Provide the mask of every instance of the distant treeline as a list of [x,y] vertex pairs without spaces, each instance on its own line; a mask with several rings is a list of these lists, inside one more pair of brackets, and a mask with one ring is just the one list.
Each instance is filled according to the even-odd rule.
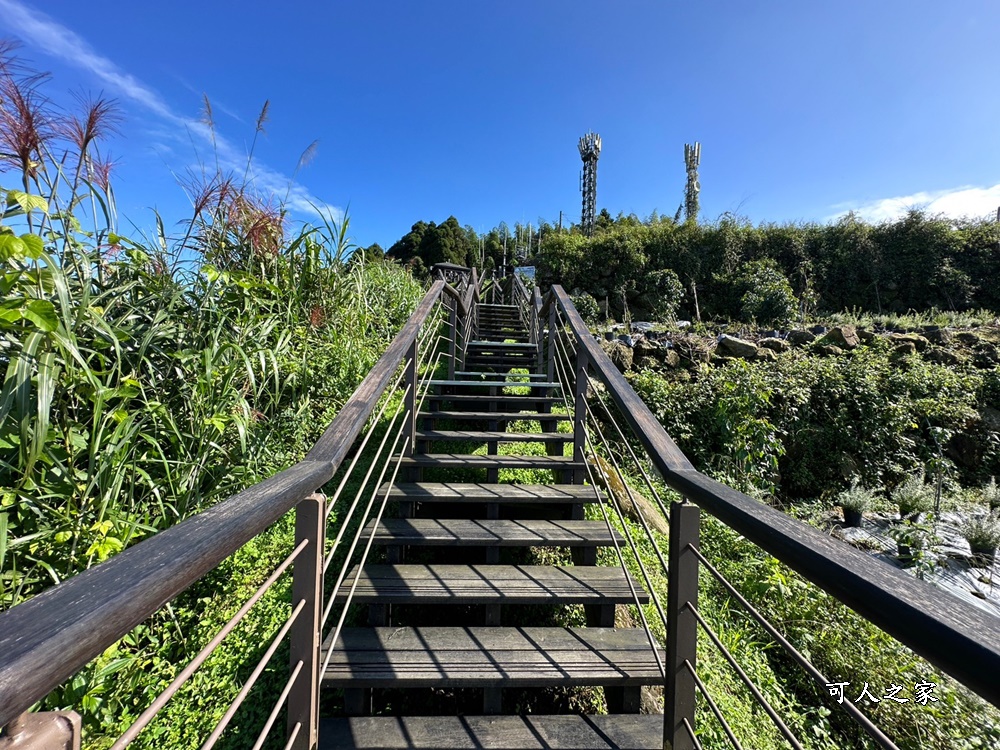
[[545,221],[534,227],[500,225],[481,236],[452,217],[440,225],[421,222],[390,248],[387,255],[410,265],[418,275],[437,262],[452,262],[492,271],[513,255],[531,253],[521,262],[537,266],[541,284],[559,283],[570,291],[589,294],[617,317],[625,311],[649,317],[692,316],[756,319],[760,322],[780,322],[785,316],[851,309],[879,314],[933,308],[956,310],[1000,308],[1000,225],[990,220],[952,220],[914,210],[897,220],[872,225],[850,214],[830,224],[751,224],[748,220],[727,215],[708,225],[653,215],[643,221],[634,215],[614,217],[602,210],[594,237],[583,237],[576,227],[561,230]]

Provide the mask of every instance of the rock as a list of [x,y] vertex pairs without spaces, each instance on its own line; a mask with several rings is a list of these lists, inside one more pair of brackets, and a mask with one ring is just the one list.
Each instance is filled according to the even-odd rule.
[[825,345],[817,346],[816,352],[822,356],[837,356],[843,354],[843,349],[833,344],[829,344]]
[[813,343],[816,338],[815,334],[804,330],[793,330],[788,333],[787,339],[788,343],[798,346],[804,346]]
[[606,392],[606,388],[601,381],[593,377],[588,377],[588,380],[586,392],[586,400],[597,400],[603,397]]
[[963,432],[955,432],[945,447],[945,454],[959,465],[970,469],[978,466],[982,458],[982,446],[973,436]]
[[941,348],[934,348],[927,351],[923,356],[929,361],[944,365],[953,366],[961,363],[963,359],[949,350]]
[[870,343],[876,339],[877,335],[873,332],[862,328],[857,328],[856,332],[859,338],[862,342],[866,344]]
[[958,340],[961,343],[968,346],[974,346],[981,341],[979,335],[972,331],[963,331],[957,333],[954,338]]
[[674,349],[663,349],[662,361],[667,366],[673,368],[679,367],[681,363],[680,356]]
[[640,515],[644,518],[651,529],[664,535],[669,534],[669,526],[661,511],[656,506],[634,487],[625,484],[610,462],[598,454],[589,459],[595,468],[595,478],[600,487],[608,493],[614,496],[626,516],[638,522]]
[[923,351],[928,347],[930,342],[924,337],[917,334],[909,333],[890,333],[888,337],[890,341],[898,344],[907,343],[911,344],[918,351]]
[[953,338],[952,334],[949,330],[941,328],[933,328],[929,330],[925,330],[924,335],[931,343],[941,346],[946,346],[950,344]]
[[782,339],[774,337],[770,337],[759,340],[758,344],[759,346],[776,352],[783,352],[787,351],[791,348],[788,342]]
[[846,349],[853,349],[860,345],[860,339],[854,327],[845,325],[836,327],[829,331],[823,339],[824,342]]
[[978,345],[973,357],[973,364],[982,369],[991,369],[997,366],[1000,361],[996,349],[991,345],[981,341]]
[[755,359],[763,361],[777,361],[777,353],[773,350],[769,348],[762,348],[757,349]]
[[982,406],[979,411],[980,417],[985,428],[991,432],[1000,432],[1000,411],[989,406]]
[[911,355],[916,353],[916,347],[914,343],[910,341],[901,341],[896,344],[893,350],[891,357],[895,360],[899,360],[906,356]]
[[633,350],[620,341],[606,342],[601,342],[602,348],[609,357],[614,365],[620,372],[624,373],[632,367],[633,361]]
[[738,358],[749,359],[756,357],[758,349],[756,345],[751,342],[724,334],[718,338],[718,347],[720,354]]

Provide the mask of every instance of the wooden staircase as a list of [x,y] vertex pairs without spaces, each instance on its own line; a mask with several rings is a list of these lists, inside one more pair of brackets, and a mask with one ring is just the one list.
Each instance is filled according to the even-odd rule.
[[[594,487],[582,484],[584,466],[572,458],[572,434],[557,430],[571,418],[552,409],[563,402],[561,385],[541,370],[539,352],[514,305],[480,305],[478,339],[469,342],[463,367],[446,379],[430,380],[425,410],[418,412],[413,454],[402,458],[400,482],[382,487],[398,509],[398,515],[365,528],[385,557],[349,571],[347,581],[356,581],[351,602],[368,607],[368,627],[343,628],[336,642],[324,641],[322,687],[343,692],[343,715],[320,721],[320,748],[492,748],[496,750],[528,748],[662,748],[662,715],[640,715],[641,686],[662,684],[663,676],[644,629],[615,627],[617,605],[649,601],[640,583],[620,568],[597,566],[597,549],[624,541],[602,521],[584,520],[584,505],[601,501]],[[553,693],[583,687],[603,688],[608,715],[552,714]],[[557,548],[552,564],[539,564],[529,558],[528,548]],[[526,483],[505,481],[509,470],[542,472],[542,479]],[[542,431],[512,431],[529,419]],[[571,605],[582,605],[573,627]],[[465,452],[486,445],[486,454]],[[392,689],[389,701],[379,692]]]

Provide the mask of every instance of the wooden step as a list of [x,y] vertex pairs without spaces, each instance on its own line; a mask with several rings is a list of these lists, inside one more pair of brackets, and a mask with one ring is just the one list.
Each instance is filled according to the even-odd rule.
[[477,455],[442,453],[424,453],[400,458],[400,467],[487,469],[532,469],[561,470],[582,467],[582,462],[574,462],[573,457],[555,456],[507,455]]
[[[358,574],[357,565],[350,570],[346,579],[354,589],[352,602],[363,604],[391,604],[395,603],[476,605],[481,604],[596,604],[600,605],[648,603],[649,597],[638,581],[618,567],[588,566],[404,564],[376,565],[367,563]],[[345,586],[338,594],[336,601],[346,601],[349,591]]]
[[[466,378],[473,382],[478,379],[491,378],[497,379],[500,374],[494,372],[482,370],[474,371],[455,371],[456,378]],[[508,377],[525,378],[531,380],[545,380],[549,375],[542,373],[530,373],[528,374],[515,374]]]
[[[398,688],[428,687],[631,686],[662,684],[663,678],[643,629],[529,627],[483,627],[404,627],[344,628],[336,644],[322,679],[327,686],[356,688],[375,687]],[[330,649],[330,634],[324,642],[321,655],[324,661]]]
[[529,412],[510,411],[506,412],[435,410],[437,411],[423,411],[418,413],[418,419],[480,420],[488,421],[493,420],[501,422],[520,420],[535,420],[543,422],[568,421],[572,419],[571,415],[564,414]]
[[546,404],[563,403],[563,398],[554,396],[530,396],[511,394],[501,394],[491,395],[467,394],[431,394],[427,396],[427,401],[447,401],[455,403],[473,401],[479,404],[495,403],[519,409]]
[[382,716],[321,719],[319,734],[319,750],[528,750],[661,750],[663,746],[663,715],[608,715],[446,716]]
[[[547,381],[538,381],[528,382],[504,379],[486,380],[452,380],[444,379],[440,380],[435,379],[427,381],[429,385],[434,386],[459,387],[515,387],[548,388],[562,387],[562,383]],[[510,377],[521,377],[515,374]]]
[[561,484],[557,485],[535,485],[457,482],[415,482],[409,483],[383,484],[380,488],[380,495],[388,493],[388,499],[423,502],[439,502],[452,503],[459,502],[521,504],[594,503],[599,501],[599,496],[594,486]]
[[564,443],[573,441],[573,435],[569,433],[524,433],[501,431],[432,430],[431,430],[419,430],[414,434],[417,440],[443,441],[499,442],[508,443]]
[[535,353],[538,348],[536,344],[530,343],[518,343],[496,342],[478,340],[468,342],[468,349],[487,350],[493,351],[501,349],[513,351],[529,351]]
[[[373,539],[375,545],[444,546],[487,546],[510,547],[538,546],[581,547],[611,546],[614,540],[625,543],[619,534],[610,532],[604,521],[568,520],[481,520],[459,519],[412,519],[384,519],[379,525]],[[374,519],[369,521],[362,533],[362,539],[370,538],[375,527]]]
[[508,339],[519,342],[526,343],[530,343],[530,337],[526,332],[511,330],[481,330],[478,332],[479,340],[494,341],[504,342]]

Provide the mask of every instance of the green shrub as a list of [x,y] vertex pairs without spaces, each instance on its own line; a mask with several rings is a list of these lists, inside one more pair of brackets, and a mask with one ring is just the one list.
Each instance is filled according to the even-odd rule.
[[929,511],[934,507],[934,492],[933,488],[925,484],[923,472],[909,476],[891,492],[891,500],[898,506],[900,514],[905,517],[912,514]]
[[597,302],[590,294],[584,293],[571,295],[571,300],[585,322],[591,325],[596,325],[598,321],[600,310]]
[[836,497],[836,504],[841,507],[846,511],[854,511],[860,513],[868,511],[872,506],[875,500],[873,492],[861,485],[855,480],[848,489],[841,491]]

